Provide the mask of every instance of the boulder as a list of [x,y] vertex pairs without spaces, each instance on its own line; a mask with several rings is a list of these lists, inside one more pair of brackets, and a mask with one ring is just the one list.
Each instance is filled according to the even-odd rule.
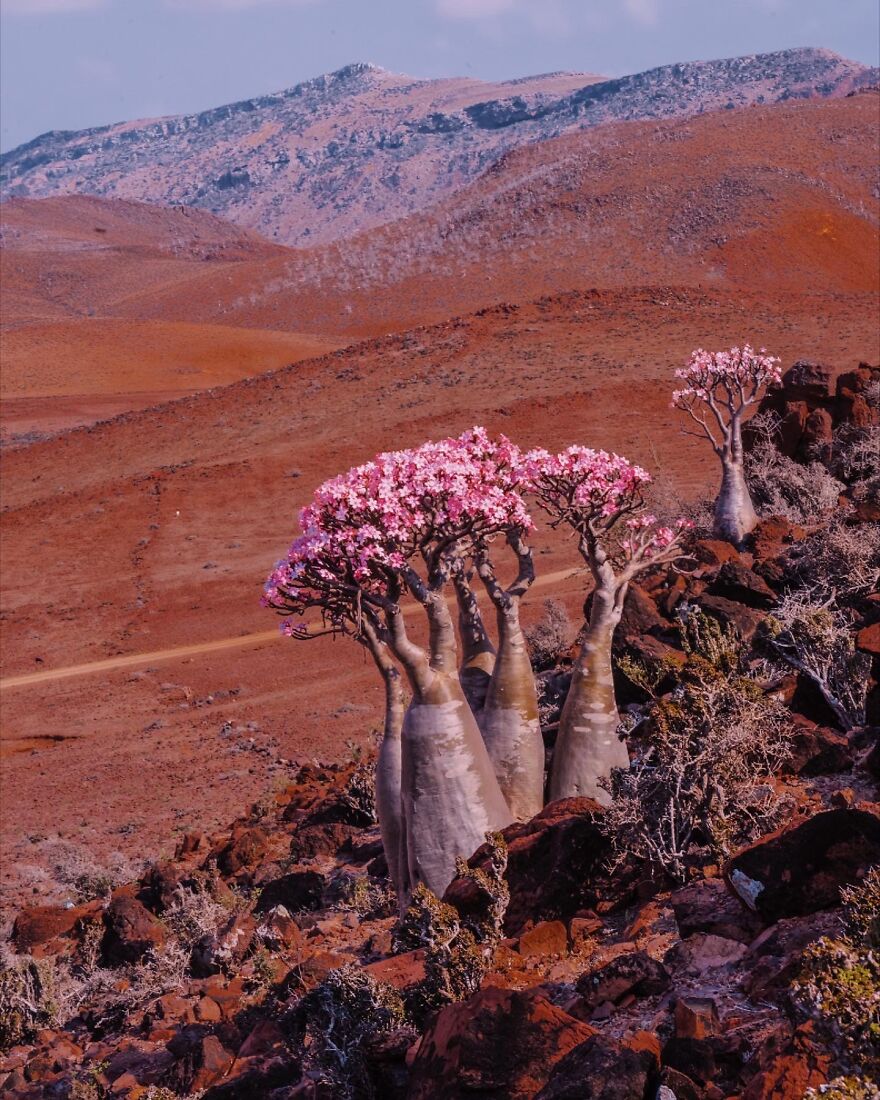
[[804,454],[824,453],[829,449],[833,439],[833,423],[831,414],[825,408],[815,408],[808,416],[804,426],[800,449]]
[[673,892],[670,899],[680,935],[684,939],[696,933],[706,933],[747,944],[751,942],[765,926],[765,922],[759,914],[750,910],[732,893],[722,878],[697,880]]
[[805,1024],[792,1033],[785,1027],[781,1028],[764,1050],[758,1056],[764,1067],[751,1079],[742,1095],[743,1100],[802,1100],[808,1088],[817,1088],[828,1083],[831,1076],[831,1055],[824,1044],[817,1042],[811,1024]]
[[706,593],[700,598],[700,607],[702,611],[719,621],[722,625],[731,626],[735,629],[739,637],[746,643],[750,642],[759,626],[766,616],[763,612],[747,606],[740,602],[717,595]]
[[727,561],[722,566],[707,590],[710,595],[720,596],[754,609],[768,609],[776,601],[776,595],[763,578],[739,561]]
[[565,925],[560,921],[545,921],[539,923],[533,928],[523,933],[519,938],[518,951],[523,957],[540,956],[549,956],[565,954],[568,949],[568,936]]
[[833,774],[849,770],[854,764],[853,746],[845,735],[827,726],[819,725],[798,714],[792,714],[794,732],[791,742],[791,752],[782,769],[783,773],[807,776]]
[[266,853],[268,846],[268,833],[262,826],[240,826],[234,830],[231,838],[214,855],[219,869],[225,876],[234,876],[254,869]]
[[856,647],[861,651],[875,657],[880,657],[880,621],[879,621],[866,626],[859,630],[856,636]]
[[802,954],[809,945],[826,935],[837,935],[840,931],[840,917],[836,912],[822,911],[805,917],[782,919],[762,933],[749,947],[745,960],[744,987],[753,1000],[763,1000],[785,994],[801,966]]
[[263,887],[256,906],[256,912],[265,912],[281,904],[291,913],[304,910],[315,910],[320,908],[326,883],[323,875],[313,870],[305,870],[292,872],[274,880]]
[[860,881],[872,865],[880,862],[880,814],[874,805],[863,804],[853,809],[834,809],[816,815],[801,823],[782,828],[736,853],[728,862],[725,871],[726,880],[741,899],[769,922],[810,913],[840,905],[840,888]]
[[68,908],[61,906],[35,906],[21,910],[15,919],[12,930],[11,939],[17,951],[30,953],[38,957],[59,952],[66,945],[61,941],[74,939],[84,924],[99,920],[103,907],[101,901],[93,901],[82,905]]
[[664,993],[671,984],[670,976],[663,964],[652,958],[643,951],[635,951],[619,956],[598,970],[581,975],[576,984],[576,988],[586,1009],[594,1009],[606,1003],[616,1004],[629,995],[636,997],[648,997]]
[[565,1055],[555,1066],[546,1085],[537,1095],[536,1100],[634,1100],[648,1095],[649,1079],[655,1074],[656,1060],[652,1053],[644,1049],[635,1049],[603,1035],[594,1035]]
[[163,924],[136,898],[123,895],[113,898],[104,915],[105,932],[102,942],[102,955],[108,966],[117,966],[140,961],[149,950],[162,948],[168,937]]
[[536,990],[518,991],[488,987],[466,1001],[445,1007],[437,1015],[422,1039],[412,1066],[408,1100],[471,1100],[475,1095],[487,1100],[531,1100],[547,1082],[555,1064],[571,1050],[595,1035],[594,1030],[551,1003],[544,994]]
[[324,855],[334,856],[359,830],[354,826],[338,822],[323,823],[297,826],[290,843],[290,858],[298,862]]
[[682,972],[693,975],[700,975],[710,970],[733,966],[739,962],[746,954],[747,948],[742,942],[715,935],[703,933],[695,933],[686,939],[675,944],[671,947],[664,958],[664,963],[674,972]]
[[812,409],[821,405],[832,397],[833,368],[806,360],[799,360],[782,376],[782,391],[787,401],[803,401]]
[[717,1006],[714,1000],[706,997],[686,996],[677,998],[674,1011],[675,1034],[679,1038],[703,1039],[720,1033],[721,1027]]
[[[505,933],[510,936],[516,935],[530,922],[561,919],[566,922],[580,910],[594,907],[607,884],[604,867],[610,844],[597,825],[604,809],[589,798],[568,798],[549,804],[530,822],[513,824],[503,831],[508,845],[508,866],[506,876],[510,889],[510,899],[505,918]],[[481,900],[471,879],[458,877],[450,885],[444,898],[464,915],[479,907]],[[488,867],[488,849],[483,845],[468,862],[473,867]]]

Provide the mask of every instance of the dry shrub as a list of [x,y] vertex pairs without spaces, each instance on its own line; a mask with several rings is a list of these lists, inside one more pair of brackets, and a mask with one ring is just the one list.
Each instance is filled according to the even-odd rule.
[[6,1050],[17,1044],[30,1041],[40,1029],[52,1026],[56,1023],[59,1012],[54,970],[51,960],[38,960],[26,955],[13,955],[5,946],[0,955],[0,1050]]
[[538,671],[553,668],[570,645],[574,632],[567,610],[562,602],[554,598],[549,598],[544,601],[542,618],[532,626],[525,628],[524,633],[533,668]]
[[399,992],[389,984],[377,981],[355,963],[330,972],[324,980],[300,1000],[288,1018],[293,1044],[302,1050],[304,1068],[342,1100],[379,1100],[371,1078],[364,1048],[383,1035],[407,1026],[406,1010]]
[[786,572],[793,587],[806,589],[823,601],[830,600],[839,608],[847,607],[876,590],[880,584],[880,525],[870,523],[850,525],[836,518],[825,527],[791,548],[786,560]]
[[831,474],[823,463],[817,460],[803,465],[780,452],[776,444],[780,422],[777,415],[767,412],[754,417],[747,423],[751,441],[745,460],[746,477],[755,508],[762,515],[778,515],[798,523],[812,523],[835,511],[845,485]]
[[763,635],[772,651],[792,668],[806,676],[815,684],[844,731],[864,723],[867,686],[871,664],[870,657],[857,651],[848,615],[834,604],[833,597],[823,599],[807,589],[784,594],[762,625]]
[[[690,651],[672,694],[649,703],[641,746],[629,770],[616,770],[609,785],[613,801],[602,822],[620,862],[635,856],[677,880],[685,881],[690,855],[707,848],[715,859],[725,856],[735,847],[772,828],[778,821],[785,806],[770,779],[789,753],[791,729],[788,712],[780,702],[767,697],[749,675],[733,635],[699,612],[691,612],[685,634]],[[656,679],[646,672],[642,682],[649,686]]]

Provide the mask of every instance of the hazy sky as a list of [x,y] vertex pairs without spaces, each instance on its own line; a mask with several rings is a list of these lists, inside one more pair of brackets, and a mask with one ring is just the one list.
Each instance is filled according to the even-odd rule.
[[0,142],[4,151],[50,129],[77,129],[126,119],[195,111],[282,88],[356,60],[371,61],[392,70],[421,76],[466,75],[498,79],[563,69],[619,75],[674,61],[723,57],[805,45],[824,46],[856,60],[878,63],[878,0],[0,0]]

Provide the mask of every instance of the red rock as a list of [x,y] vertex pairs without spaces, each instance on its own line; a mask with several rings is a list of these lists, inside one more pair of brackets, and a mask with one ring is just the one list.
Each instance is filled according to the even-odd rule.
[[160,949],[168,938],[163,924],[135,897],[120,896],[113,899],[104,914],[105,932],[102,944],[102,953],[105,960],[111,967],[139,961],[151,949]]
[[227,843],[214,853],[218,867],[222,874],[230,876],[253,870],[266,853],[268,848],[268,832],[259,826],[237,828]]
[[814,1041],[811,1025],[803,1025],[786,1042],[778,1041],[766,1057],[768,1065],[751,1080],[742,1095],[743,1100],[802,1100],[807,1090],[827,1083],[830,1077],[830,1053]]
[[791,740],[791,752],[782,769],[783,774],[810,776],[833,774],[850,769],[854,762],[853,746],[845,735],[827,726],[819,725],[798,714],[793,714],[794,734]]
[[676,999],[674,1014],[675,1034],[680,1038],[690,1038],[701,1039],[720,1033],[721,1027],[717,1007],[713,999],[689,996]]
[[290,858],[297,862],[323,855],[335,855],[358,831],[356,827],[338,822],[324,823],[297,828],[290,843]]
[[815,408],[832,396],[832,380],[834,372],[832,368],[807,360],[798,360],[782,377],[782,388],[787,400],[801,400],[806,402],[810,408]]
[[35,906],[21,910],[14,921],[11,938],[17,951],[31,953],[37,957],[60,952],[65,946],[64,942],[52,943],[56,940],[73,938],[85,924],[98,919],[103,909],[102,902],[94,901],[68,909],[62,906]]
[[811,913],[840,904],[840,887],[859,882],[869,868],[880,861],[880,815],[876,807],[863,803],[859,808],[828,810],[800,823],[780,829],[736,853],[725,867],[725,876],[733,890],[768,921]]
[[801,442],[801,450],[810,454],[814,448],[826,448],[831,444],[833,437],[833,423],[831,415],[828,411],[822,408],[816,408],[809,415],[804,426],[803,435]]
[[735,628],[740,638],[747,643],[752,639],[758,627],[765,617],[764,613],[733,600],[717,595],[705,594],[701,597],[700,604],[701,610],[718,620],[723,625],[728,625]]
[[224,1047],[216,1035],[210,1034],[202,1038],[197,1056],[198,1067],[190,1082],[190,1091],[196,1091],[210,1087],[223,1077],[231,1068],[235,1057]]
[[568,935],[564,924],[560,921],[544,921],[537,924],[532,929],[521,934],[518,946],[519,953],[525,957],[560,955],[565,954],[568,949]]
[[749,947],[745,962],[744,988],[754,1000],[761,1000],[784,994],[801,966],[801,956],[808,945],[826,935],[838,935],[840,928],[839,914],[832,912],[820,912],[804,917],[782,919],[762,933]]
[[603,1035],[595,1035],[569,1052],[555,1066],[548,1082],[534,1100],[634,1100],[648,1095],[649,1078],[655,1072],[656,1056],[652,1051],[623,1044]]
[[569,935],[573,950],[576,950],[592,938],[594,934],[604,927],[602,920],[596,916],[590,917],[582,917],[576,916],[571,919],[569,927]]
[[556,1063],[569,1051],[594,1035],[593,1029],[556,1007],[541,992],[504,990],[489,987],[463,1003],[450,1005],[440,1011],[422,1039],[413,1063],[408,1100],[469,1100],[476,1095],[488,1100],[531,1100],[547,1081]]
[[806,529],[783,517],[773,516],[763,519],[752,533],[751,542],[756,561],[764,562],[779,557],[789,546],[806,538]]
[[194,1016],[197,1021],[205,1023],[214,1023],[219,1022],[222,1018],[222,1013],[219,1005],[211,997],[203,997],[194,1005]]
[[664,963],[672,970],[698,975],[710,970],[734,966],[746,955],[747,947],[741,942],[710,934],[696,933],[686,939],[672,946],[664,958]]
[[706,591],[711,595],[722,597],[755,609],[767,609],[776,601],[776,594],[759,575],[738,561],[729,561],[724,563]]
[[424,979],[426,973],[424,963],[425,954],[424,950],[419,949],[374,962],[364,967],[364,971],[377,981],[384,982],[393,986],[398,989],[405,989],[414,985]]
[[862,651],[876,657],[880,657],[880,620],[861,629],[856,636],[856,647]]
[[715,539],[697,539],[693,548],[693,555],[700,562],[713,567],[719,567],[727,561],[740,561],[740,553],[734,545],[726,541]]
[[268,946],[281,949],[295,950],[301,948],[304,942],[304,935],[299,925],[282,904],[274,907],[260,917],[256,931],[256,935]]

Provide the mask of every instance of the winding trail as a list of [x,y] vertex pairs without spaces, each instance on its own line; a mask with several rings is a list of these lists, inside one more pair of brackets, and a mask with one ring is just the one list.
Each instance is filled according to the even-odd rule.
[[[196,656],[229,649],[253,647],[284,639],[277,628],[275,629],[143,653],[127,654],[96,661],[12,676],[0,680],[0,691],[50,682],[74,677],[152,665],[157,663]],[[532,588],[540,588],[578,575],[580,570],[571,568],[537,577]],[[411,613],[417,610],[417,606],[408,604],[404,613]]]

